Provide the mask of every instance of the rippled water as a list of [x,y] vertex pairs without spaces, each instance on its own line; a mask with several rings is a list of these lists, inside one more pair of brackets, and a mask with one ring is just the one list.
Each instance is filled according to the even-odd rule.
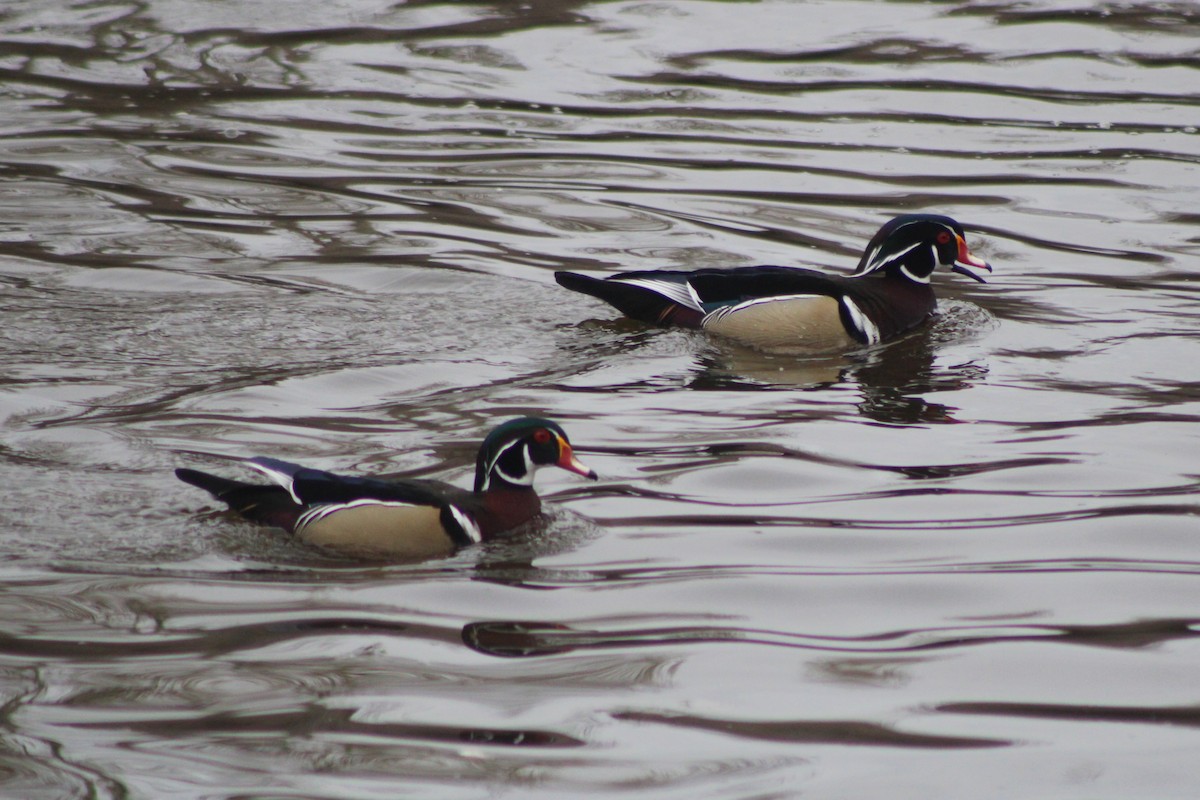
[[[466,3],[12,2],[0,9],[0,478],[4,486],[0,532],[0,795],[13,798],[316,797],[1194,797],[1200,781],[1199,339],[1200,11],[1193,2],[586,2]],[[916,209],[955,215],[997,272],[986,287],[941,274],[942,317],[924,331],[880,348],[810,361],[754,353],[694,333],[648,329],[554,285],[550,273],[780,263],[848,269],[883,220]],[[230,517],[170,472],[183,464],[234,474],[228,459],[262,453],[367,474],[407,470],[468,484],[476,443],[496,421],[529,412],[560,420],[601,482],[544,475],[548,518],[499,542],[419,565],[339,562]]]

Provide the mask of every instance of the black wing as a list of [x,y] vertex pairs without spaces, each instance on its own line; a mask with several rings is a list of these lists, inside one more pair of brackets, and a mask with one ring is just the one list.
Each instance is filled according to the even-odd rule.
[[704,269],[691,271],[652,270],[620,273],[604,279],[568,272],[556,272],[557,282],[566,288],[588,294],[611,304],[627,316],[643,321],[659,323],[667,322],[696,327],[706,313],[721,307],[753,299],[802,294],[838,297],[842,294],[846,278],[808,269],[777,266],[752,266],[729,269]]
[[310,468],[271,458],[259,457],[247,462],[283,483],[286,488],[306,505],[347,503],[365,499],[410,503],[416,505],[441,506],[446,503],[445,491],[454,489],[434,481],[422,480],[388,480],[366,477],[350,477]]

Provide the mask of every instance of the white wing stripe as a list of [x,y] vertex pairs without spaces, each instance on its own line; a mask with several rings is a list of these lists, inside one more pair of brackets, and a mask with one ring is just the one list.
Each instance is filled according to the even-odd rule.
[[304,505],[304,503],[298,496],[294,490],[292,477],[286,473],[264,465],[252,460],[243,462],[248,466],[263,473],[269,478],[283,487],[297,504]]
[[687,280],[682,283],[664,280],[648,278],[618,278],[619,282],[624,283],[646,289],[662,296],[680,305],[699,311],[703,310],[698,295]]
[[366,498],[356,500],[343,503],[331,503],[316,505],[298,517],[294,530],[297,535],[307,526],[312,523],[321,520],[330,515],[348,509],[369,506],[374,506],[404,508],[416,508],[418,504],[408,503],[397,501],[388,501]]
[[[416,508],[421,506],[417,504],[394,501],[387,501],[368,498],[364,498],[344,503],[321,504],[313,507],[298,517],[294,530],[299,536],[306,527],[331,515],[345,510],[372,506],[398,508]],[[454,505],[448,505],[450,513],[471,541],[479,544],[482,540],[482,533],[477,523],[468,515]]]
[[881,338],[878,328],[853,300],[847,296],[842,296],[841,301],[849,315],[853,324],[866,339],[868,344],[876,344],[880,342]]
[[816,298],[825,295],[809,294],[796,294],[792,295],[779,295],[747,300],[732,306],[725,306],[714,311],[705,316],[701,323],[704,328],[711,323],[717,322],[729,315],[751,306],[766,303]]
[[482,534],[480,529],[473,519],[452,504],[448,506],[451,514],[472,542],[479,543],[482,541]]

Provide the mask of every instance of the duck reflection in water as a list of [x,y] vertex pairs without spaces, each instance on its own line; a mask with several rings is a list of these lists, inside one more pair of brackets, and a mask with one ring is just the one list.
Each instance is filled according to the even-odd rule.
[[[989,374],[986,365],[975,360],[949,364],[938,362],[939,349],[946,337],[944,326],[936,325],[880,347],[860,350],[838,355],[804,358],[766,353],[754,349],[730,345],[708,348],[699,356],[698,369],[688,383],[689,388],[704,390],[741,390],[802,389],[817,390],[840,386],[855,386],[861,395],[857,407],[861,415],[884,424],[933,424],[954,422],[954,407],[927,399],[926,394],[948,392],[969,388]],[[961,320],[948,322],[945,328],[955,328]],[[956,308],[955,318],[965,309]]]
[[[969,388],[988,374],[988,367],[977,359],[946,363],[945,347],[966,341],[992,325],[991,315],[970,303],[949,302],[931,324],[886,344],[827,355],[800,356],[774,353],[690,332],[648,329],[628,320],[590,320],[579,326],[563,326],[569,333],[561,337],[562,363],[583,363],[578,372],[588,374],[620,369],[624,384],[605,374],[603,381],[590,380],[594,388],[575,386],[573,391],[612,391],[626,388],[644,390],[655,383],[665,391],[682,387],[702,391],[819,391],[839,387],[858,391],[857,409],[861,415],[885,424],[933,424],[954,422],[955,407],[927,399],[925,395]],[[651,359],[666,366],[659,373],[648,375],[645,369]],[[639,350],[639,359],[630,355]]]

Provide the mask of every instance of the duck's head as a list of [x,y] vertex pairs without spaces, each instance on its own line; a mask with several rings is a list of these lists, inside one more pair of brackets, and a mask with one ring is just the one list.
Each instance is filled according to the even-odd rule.
[[909,214],[897,217],[885,224],[869,242],[854,274],[858,276],[886,274],[925,284],[929,283],[931,274],[940,265],[978,281],[986,281],[970,268],[992,271],[989,264],[969,252],[962,226],[950,217],[931,214]]
[[512,487],[532,487],[534,474],[540,466],[552,465],[594,480],[598,475],[575,457],[566,434],[558,424],[544,418],[524,417],[505,422],[490,432],[481,446],[478,456],[474,488],[476,492],[483,492],[501,485]]

